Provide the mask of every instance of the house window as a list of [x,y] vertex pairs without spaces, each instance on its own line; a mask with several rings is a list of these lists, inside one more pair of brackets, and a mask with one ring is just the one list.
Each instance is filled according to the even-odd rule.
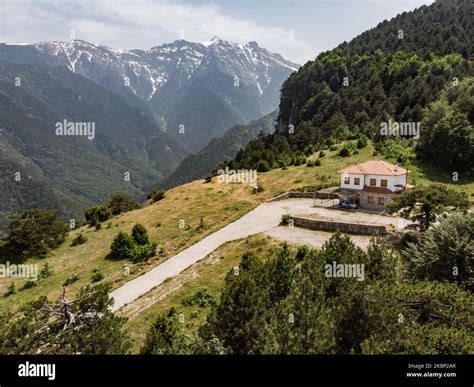
[[367,198],[368,204],[373,204],[373,196],[368,196]]
[[344,184],[350,184],[350,177],[345,177],[344,180]]
[[370,186],[376,186],[376,179],[370,179]]
[[354,178],[354,185],[360,185],[360,178]]
[[378,204],[380,205],[384,205],[384,197],[378,197]]
[[386,179],[382,179],[381,182],[381,187],[387,187],[387,181]]

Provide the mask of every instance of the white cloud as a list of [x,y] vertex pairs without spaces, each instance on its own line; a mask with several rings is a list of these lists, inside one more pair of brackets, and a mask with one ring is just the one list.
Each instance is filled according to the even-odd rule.
[[182,30],[186,40],[203,42],[215,36],[234,42],[244,42],[256,40],[261,46],[295,60],[300,60],[314,55],[314,49],[297,34],[290,40],[288,29],[279,26],[263,25],[249,19],[239,19],[224,12],[219,6],[211,4],[179,3],[166,0],[160,1],[137,0],[133,1],[88,0],[63,2],[51,0],[27,1],[0,0],[2,11],[2,41],[13,42],[32,42],[50,40],[68,40],[70,31],[74,29],[76,38],[103,44],[117,48],[147,48],[178,39]]
[[[286,0],[79,0],[0,0],[0,41],[11,42],[32,42],[69,39],[70,31],[74,29],[76,38],[117,48],[127,49],[136,48],[144,49],[179,39],[182,30],[187,41],[204,42],[215,36],[234,42],[256,41],[263,47],[301,64],[315,57],[319,52],[333,48],[344,40],[348,40],[385,19],[389,19],[401,12],[411,10],[423,4],[430,4],[434,0],[300,0],[294,3]],[[289,38],[289,28],[294,29],[294,39]]]

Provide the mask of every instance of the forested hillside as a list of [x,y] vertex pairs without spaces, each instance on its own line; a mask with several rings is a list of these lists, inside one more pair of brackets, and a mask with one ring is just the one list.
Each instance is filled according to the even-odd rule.
[[[376,141],[385,140],[380,131],[381,124],[388,121],[414,123],[421,122],[425,116],[424,108],[440,97],[442,91],[453,94],[447,89],[458,87],[462,79],[473,74],[472,58],[473,50],[473,40],[472,17],[474,6],[471,1],[439,1],[429,6],[424,6],[412,12],[405,13],[364,33],[350,42],[342,44],[334,50],[320,54],[315,60],[307,63],[298,71],[292,74],[283,85],[278,122],[276,133],[252,141],[236,158],[234,166],[255,168],[260,159],[266,160],[273,167],[291,163],[295,156],[307,152],[309,148],[330,145],[336,140],[357,138],[364,135]],[[473,156],[472,117],[466,117],[470,124],[457,139],[468,146],[459,146],[464,153],[453,158],[463,161],[458,168],[468,169]],[[448,167],[439,159],[430,158],[429,153],[421,149],[428,143],[424,142],[419,147],[418,156],[427,158],[430,162],[442,168]],[[431,137],[429,126],[422,126],[421,133],[426,137]],[[472,89],[464,88],[464,98],[472,99]],[[445,150],[449,153],[452,149],[443,142]]]
[[[0,159],[4,161],[0,165],[0,227],[7,222],[8,214],[29,208],[52,208],[60,210],[63,216],[75,216],[79,221],[86,205],[102,202],[114,192],[125,192],[136,197],[142,195],[151,184],[170,172],[188,152],[158,128],[144,112],[130,106],[120,97],[83,77],[72,73],[65,68],[25,65],[0,62]],[[95,124],[95,137],[91,140],[85,136],[56,136],[56,123],[65,121]],[[124,179],[128,171],[130,180]]]
[[167,188],[186,183],[190,181],[202,178],[213,171],[213,170],[220,162],[233,159],[241,148],[245,146],[260,133],[268,134],[274,131],[275,123],[278,113],[275,111],[257,120],[253,121],[247,125],[237,125],[231,128],[221,136],[212,140],[209,144],[196,154],[192,154],[182,161],[178,169],[171,174],[160,186]]
[[[339,46],[346,54],[351,55],[356,54],[360,55],[373,53],[379,49],[385,52],[405,51],[410,52],[415,52],[424,57],[428,56],[433,52],[439,55],[444,55],[455,52],[468,59],[474,52],[473,6],[472,0],[439,0],[429,6],[422,6],[411,12],[404,12],[389,21],[386,20],[351,40],[350,43],[344,42]],[[403,37],[398,39],[399,31],[403,31]]]

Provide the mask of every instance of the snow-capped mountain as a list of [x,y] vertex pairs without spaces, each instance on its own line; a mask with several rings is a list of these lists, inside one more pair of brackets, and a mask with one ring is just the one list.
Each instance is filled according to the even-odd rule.
[[167,83],[172,75],[179,73],[185,78],[189,78],[198,67],[205,53],[205,46],[193,43],[181,44],[177,42],[146,50],[120,50],[79,40],[72,41],[48,42],[33,45],[44,55],[55,57],[61,64],[65,65],[72,71],[100,83],[104,83],[104,75],[115,75],[119,77],[123,86],[129,87],[132,92],[143,100],[149,101],[157,90]]
[[244,44],[231,43],[215,37],[209,41],[202,44],[179,40],[172,43],[154,47],[148,50],[120,50],[79,40],[39,43],[34,45],[42,54],[55,57],[72,71],[92,79],[98,76],[100,71],[114,72],[119,74],[124,83],[141,99],[150,100],[156,92],[169,81],[179,79],[183,84],[190,81],[195,73],[207,69],[215,60],[219,65],[220,69],[253,86],[262,95],[272,82],[272,72],[279,68],[286,69],[291,72],[297,69],[298,65],[286,60],[278,54],[273,54],[264,49],[260,48],[256,42],[251,42]]
[[10,45],[0,44],[0,59],[23,63],[40,63],[66,66],[73,72],[81,75],[119,94],[130,102],[136,105],[136,98],[132,98],[131,94],[141,99],[155,114],[164,119],[166,130],[185,146],[192,150],[199,150],[212,138],[223,133],[225,129],[240,123],[245,124],[274,110],[278,106],[280,89],[283,82],[299,65],[286,60],[279,54],[270,53],[255,42],[242,44],[229,42],[216,37],[202,44],[181,40],[144,50],[120,50],[79,40],[37,43],[32,45]]

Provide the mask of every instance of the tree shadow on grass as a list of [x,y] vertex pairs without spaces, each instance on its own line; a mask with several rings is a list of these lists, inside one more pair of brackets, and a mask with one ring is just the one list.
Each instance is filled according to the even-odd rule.
[[[432,163],[420,160],[413,160],[412,162],[413,166],[417,167],[420,177],[425,178],[433,182],[446,184],[461,185],[472,183],[474,181],[474,177],[467,172],[458,172],[458,181],[453,181],[453,173],[458,171],[447,171]],[[443,162],[440,159],[439,162]]]

